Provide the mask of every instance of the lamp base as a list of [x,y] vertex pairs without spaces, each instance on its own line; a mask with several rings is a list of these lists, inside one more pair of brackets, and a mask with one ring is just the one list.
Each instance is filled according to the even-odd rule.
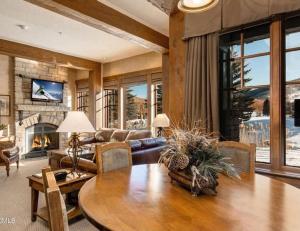
[[161,137],[162,136],[163,128],[162,127],[158,127],[157,133],[157,137]]
[[79,139],[79,134],[75,133],[72,133],[70,140],[68,144],[69,144],[68,155],[70,159],[72,164],[72,167],[71,174],[75,175],[74,174],[76,173],[80,178],[81,173],[78,170],[78,164],[80,160],[81,154],[83,150],[82,150]]

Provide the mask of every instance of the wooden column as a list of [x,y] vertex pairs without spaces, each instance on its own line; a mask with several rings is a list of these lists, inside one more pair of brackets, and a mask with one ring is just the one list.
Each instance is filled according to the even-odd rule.
[[282,153],[284,152],[284,126],[283,101],[281,96],[283,93],[282,87],[284,83],[283,62],[282,51],[283,47],[282,34],[282,22],[277,18],[271,25],[270,31],[271,43],[271,93],[270,91],[272,105],[271,106],[271,115],[270,113],[271,120],[270,129],[271,151],[271,169],[279,169],[283,164],[283,157]]
[[[170,15],[169,50],[169,71],[168,80],[163,84],[166,84],[165,88],[168,92],[164,95],[165,99],[165,111],[173,123],[178,123],[182,121],[184,117],[184,90],[185,68],[185,57],[186,45],[182,38],[184,33],[184,14],[181,12],[177,12]],[[166,63],[163,64],[166,65]]]
[[99,92],[100,94],[101,86],[101,64],[98,64],[96,68],[93,70],[89,72],[89,118],[91,122],[95,127],[96,125],[96,96]]

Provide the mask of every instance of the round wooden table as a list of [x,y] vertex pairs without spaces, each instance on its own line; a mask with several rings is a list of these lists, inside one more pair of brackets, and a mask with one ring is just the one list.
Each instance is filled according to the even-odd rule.
[[177,185],[170,183],[170,179],[167,174],[167,170],[164,166],[152,165],[139,165],[99,175],[88,181],[81,189],[79,195],[80,206],[87,219],[97,227],[115,231],[192,231],[300,231],[300,190],[282,182],[257,174],[253,176],[242,176],[242,181],[234,180],[220,176],[217,196],[207,196],[193,197],[189,191],[183,189]]

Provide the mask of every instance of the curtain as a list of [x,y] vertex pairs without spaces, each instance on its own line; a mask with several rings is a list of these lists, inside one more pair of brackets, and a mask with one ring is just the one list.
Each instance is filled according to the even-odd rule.
[[185,97],[184,111],[185,115],[185,119],[188,125],[192,125],[194,122],[201,121],[206,127],[207,132],[219,132],[219,105],[218,98],[219,100],[218,89],[218,34],[214,33],[198,37],[190,38],[187,42],[186,65]]

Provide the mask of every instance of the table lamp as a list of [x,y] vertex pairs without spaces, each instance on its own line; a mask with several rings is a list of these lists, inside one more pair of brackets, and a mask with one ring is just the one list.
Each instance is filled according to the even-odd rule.
[[164,127],[169,127],[170,125],[170,121],[167,115],[163,113],[164,114],[158,114],[155,118],[152,125],[153,127],[158,128],[157,135],[159,137],[163,136],[162,135],[162,132]]
[[76,172],[78,165],[78,164],[80,157],[80,153],[82,152],[82,148],[80,147],[80,143],[79,139],[80,133],[90,133],[95,132],[93,125],[92,125],[87,117],[84,112],[80,111],[70,111],[67,115],[63,122],[62,122],[57,130],[57,132],[61,133],[66,132],[71,133],[71,138],[68,144],[69,145],[68,154],[72,162],[72,172]]

